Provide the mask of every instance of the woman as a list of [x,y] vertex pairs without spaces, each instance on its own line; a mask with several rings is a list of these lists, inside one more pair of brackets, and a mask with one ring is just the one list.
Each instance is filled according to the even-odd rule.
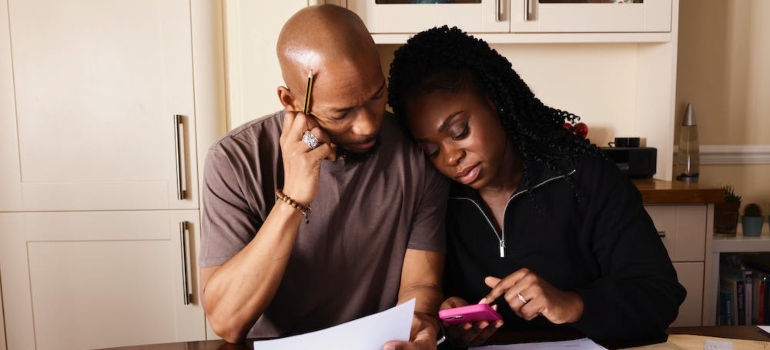
[[678,282],[676,272],[634,185],[596,148],[563,127],[565,123],[575,124],[577,115],[544,106],[511,67],[511,63],[481,40],[473,38],[458,29],[445,27],[420,32],[395,52],[389,83],[389,104],[439,171],[453,180],[447,212],[448,241],[444,291],[447,298],[441,309],[475,303],[496,304],[504,320],[446,327],[451,343],[462,346],[482,345],[497,329],[544,329],[570,327],[597,341],[630,342],[664,342],[666,329],[675,318],[687,292]]

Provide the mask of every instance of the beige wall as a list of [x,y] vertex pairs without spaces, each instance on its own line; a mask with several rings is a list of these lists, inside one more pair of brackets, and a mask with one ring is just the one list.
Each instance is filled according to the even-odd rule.
[[[680,0],[680,8],[678,66],[676,107],[679,125],[686,102],[693,102],[699,127],[701,145],[745,145],[770,147],[770,20],[770,0]],[[744,196],[743,204],[754,202],[761,204],[766,214],[770,211],[770,164],[736,164],[732,165],[701,165],[701,183],[714,185],[733,184],[739,194]]]
[[[636,118],[637,71],[637,56],[639,46],[645,44],[494,44],[493,47],[512,62],[513,67],[541,101],[552,107],[568,111],[578,115],[589,127],[589,139],[598,145],[604,146],[615,137],[638,136],[638,123],[643,122]],[[394,51],[400,45],[380,45],[380,52],[384,71],[387,73]]]

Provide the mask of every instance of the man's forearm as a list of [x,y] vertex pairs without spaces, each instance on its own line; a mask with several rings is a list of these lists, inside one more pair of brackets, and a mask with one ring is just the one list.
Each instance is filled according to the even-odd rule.
[[441,277],[444,265],[444,255],[440,253],[408,249],[405,256],[402,274],[401,287],[399,293],[399,304],[414,298],[416,299],[415,310],[415,320],[423,325],[434,337],[440,333],[440,323],[437,314],[443,299],[441,288]]
[[249,330],[270,304],[283,277],[303,216],[291,206],[279,202],[270,213],[253,240],[227,262],[219,267],[209,268],[201,270],[202,304],[211,325],[215,332],[229,342],[237,342],[246,336]]

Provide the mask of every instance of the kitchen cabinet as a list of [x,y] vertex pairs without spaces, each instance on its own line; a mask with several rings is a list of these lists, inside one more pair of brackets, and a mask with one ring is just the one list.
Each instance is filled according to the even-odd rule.
[[79,349],[207,339],[207,327],[198,296],[197,250],[200,225],[199,181],[206,150],[226,130],[223,18],[222,2],[203,0],[137,1],[37,0],[0,0],[0,221],[0,296],[5,334],[4,344],[10,349]]
[[0,97],[2,101],[0,154],[3,158],[3,169],[0,175],[0,192],[10,196],[0,200],[0,211],[115,210],[158,209],[190,209],[198,207],[196,142],[197,122],[193,76],[190,6],[189,1],[119,1],[107,2],[39,0],[4,0],[1,22],[3,28]]
[[[645,0],[634,3],[612,3],[608,0],[604,3],[582,0],[564,1],[542,0],[471,0],[440,3],[422,3],[399,0],[358,1],[342,0],[329,0],[325,2],[344,6],[356,13],[362,18],[378,43],[404,42],[407,36],[435,26],[447,25],[456,26],[470,33],[478,34],[488,42],[535,42],[542,41],[575,42],[596,41],[641,42],[670,40],[673,6],[679,3],[672,0]],[[549,33],[549,37],[534,38],[524,34]],[[586,34],[614,34],[603,36]],[[576,32],[584,35],[575,36]]]
[[198,297],[195,272],[199,230],[199,215],[197,210],[163,211],[38,212],[0,214],[0,253],[8,348],[13,349],[87,349],[205,339],[205,319]]
[[651,217],[668,252],[677,273],[679,281],[687,290],[686,299],[680,307],[678,317],[671,326],[702,326],[704,299],[703,294],[704,288],[705,260],[707,229],[707,221],[709,209],[709,204],[681,204],[679,205],[646,205],[646,210]]
[[551,33],[566,32],[589,33],[618,32],[640,33],[653,32],[671,32],[672,0],[644,0],[638,3],[599,3],[576,0],[569,2],[546,0],[511,0],[511,32],[536,32]]
[[671,326],[699,326],[714,325],[709,320],[711,309],[710,300],[712,292],[710,289],[712,265],[712,256],[707,253],[711,250],[713,231],[714,204],[723,201],[723,190],[717,187],[710,187],[678,181],[664,181],[649,179],[641,179],[632,181],[640,191],[647,211],[655,225],[677,272],[679,281],[687,290],[686,299],[680,307],[678,317]]

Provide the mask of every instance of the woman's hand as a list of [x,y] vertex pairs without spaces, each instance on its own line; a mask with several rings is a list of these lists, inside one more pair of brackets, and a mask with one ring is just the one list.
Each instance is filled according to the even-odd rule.
[[491,303],[502,295],[512,310],[519,316],[527,320],[531,320],[541,314],[554,324],[573,323],[577,321],[582,317],[584,306],[582,298],[577,292],[569,291],[563,291],[553,286],[528,269],[523,268],[502,279],[490,276],[485,278],[485,283],[492,289],[488,295],[482,299],[481,303]]
[[[461,348],[483,345],[503,324],[502,319],[491,323],[487,321],[469,322],[452,325],[443,322],[444,331],[448,341],[453,345]],[[469,305],[468,302],[459,297],[450,297],[443,302],[440,308],[441,310]]]
[[[299,204],[307,207],[313,200],[318,192],[321,160],[325,159],[336,160],[336,151],[327,134],[319,127],[315,121],[304,114],[290,111],[285,111],[283,130],[280,139],[280,143],[284,168],[284,184],[283,193]],[[308,130],[318,141],[318,145],[313,149],[303,139],[303,135]]]

